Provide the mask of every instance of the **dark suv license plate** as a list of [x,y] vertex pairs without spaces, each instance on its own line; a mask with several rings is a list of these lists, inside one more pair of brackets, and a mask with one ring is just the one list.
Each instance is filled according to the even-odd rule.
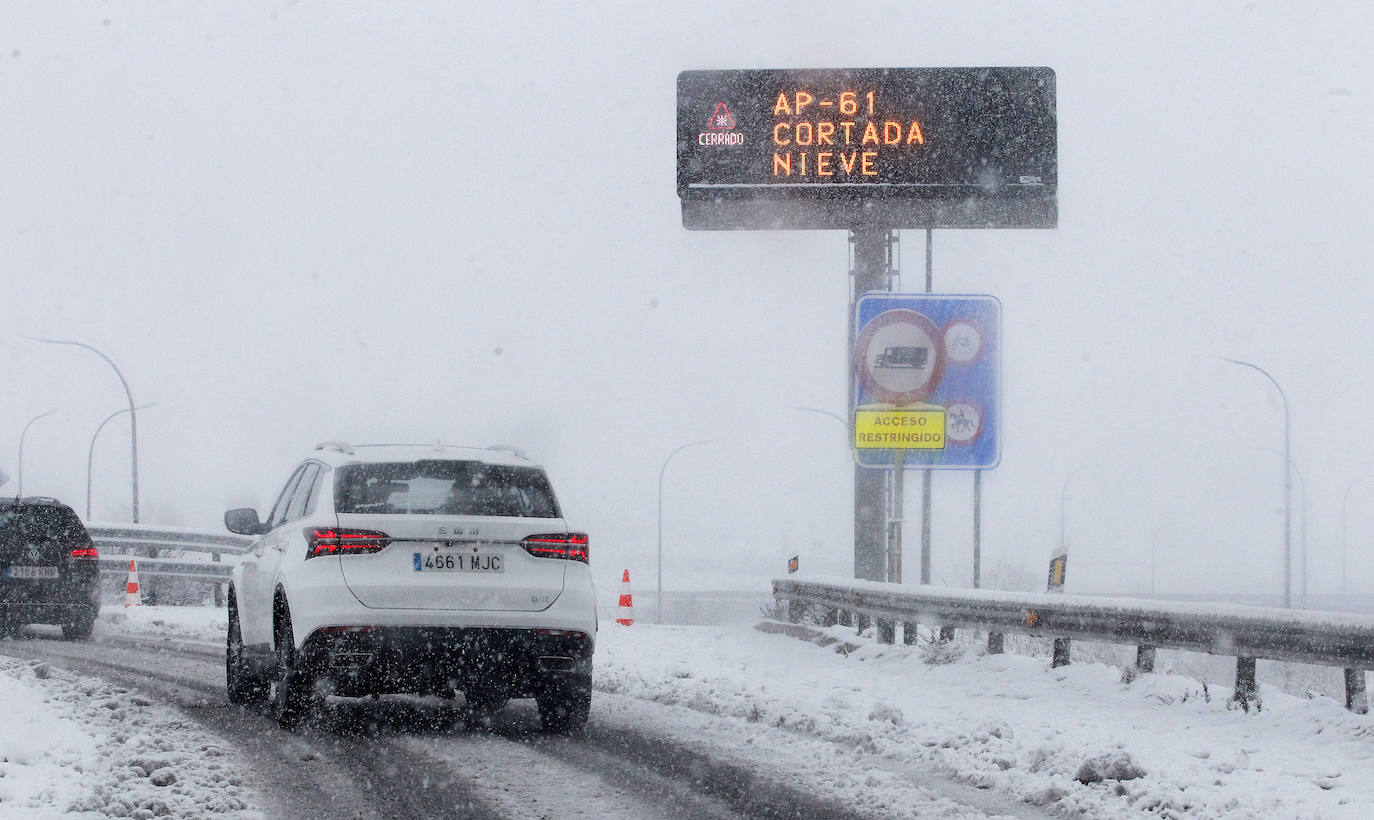
[[9,566],[7,574],[8,578],[25,579],[57,579],[59,575],[59,568],[50,566]]

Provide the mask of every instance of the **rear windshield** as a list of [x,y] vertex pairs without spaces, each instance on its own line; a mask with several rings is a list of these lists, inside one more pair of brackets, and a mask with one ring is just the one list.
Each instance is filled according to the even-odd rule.
[[80,519],[69,508],[50,506],[25,506],[0,509],[0,545],[30,544],[56,542],[65,543],[82,543],[89,540]]
[[558,518],[560,514],[546,475],[537,468],[495,465],[469,461],[433,460],[413,462],[348,465],[336,470],[335,503],[337,513],[466,515],[545,518]]

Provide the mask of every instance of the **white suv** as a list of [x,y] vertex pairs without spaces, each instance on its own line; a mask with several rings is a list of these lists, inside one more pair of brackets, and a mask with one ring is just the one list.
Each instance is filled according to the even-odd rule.
[[597,621],[586,534],[569,531],[544,472],[516,449],[393,445],[357,446],[332,441],[322,445],[291,474],[264,524],[253,509],[230,510],[224,520],[230,532],[261,536],[231,573],[225,679],[230,702],[271,705],[280,724],[293,727],[322,697],[406,693],[464,694],[469,721],[485,721],[510,698],[535,697],[545,730],[573,732],[585,725],[590,707],[592,658]]

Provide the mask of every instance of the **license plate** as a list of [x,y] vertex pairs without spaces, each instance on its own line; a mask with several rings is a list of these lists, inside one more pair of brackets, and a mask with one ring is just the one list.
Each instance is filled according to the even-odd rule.
[[59,571],[57,567],[44,566],[10,566],[8,569],[8,577],[12,578],[31,579],[57,579],[59,576]]
[[491,554],[456,552],[431,552],[423,553],[415,552],[413,556],[413,569],[418,572],[458,572],[499,573],[503,572],[502,556],[498,554]]

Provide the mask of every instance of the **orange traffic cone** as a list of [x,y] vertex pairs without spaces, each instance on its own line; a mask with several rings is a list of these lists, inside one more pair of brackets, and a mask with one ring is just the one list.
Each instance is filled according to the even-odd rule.
[[628,569],[625,569],[623,574],[622,583],[622,590],[619,598],[617,624],[628,626],[633,624],[633,606]]
[[129,565],[128,576],[126,588],[125,605],[126,608],[133,606],[141,606],[141,597],[135,561],[131,559]]

